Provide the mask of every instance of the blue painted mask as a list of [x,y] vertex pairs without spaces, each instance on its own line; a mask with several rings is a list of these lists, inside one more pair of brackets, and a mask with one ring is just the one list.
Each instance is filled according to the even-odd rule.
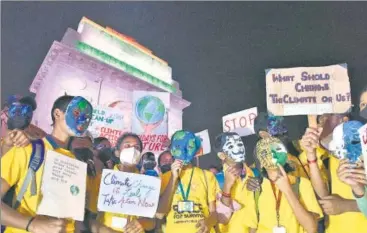
[[330,144],[330,149],[333,153],[333,155],[339,159],[348,159],[352,163],[356,163],[359,159],[362,153],[361,143],[358,130],[364,125],[358,121],[348,121],[337,126],[333,131],[333,138]]
[[288,132],[288,130],[284,122],[284,118],[280,116],[275,116],[269,115],[268,120],[268,127],[267,125],[268,132],[271,136],[275,136],[282,135]]
[[70,130],[77,136],[83,136],[89,125],[92,117],[93,109],[92,105],[85,99],[83,97],[77,96],[78,97],[74,97],[67,107],[65,114],[65,117],[66,123]]
[[178,131],[172,136],[170,150],[172,155],[175,159],[180,160],[186,165],[190,163],[191,163],[197,152],[200,148],[201,144],[200,140],[194,133],[187,131],[183,130],[179,130],[181,131]]
[[8,119],[7,123],[8,127],[9,130],[18,129],[23,130],[28,127],[32,119],[33,114],[33,110],[31,106],[27,104],[22,104],[17,101],[13,102],[9,105],[8,114]]

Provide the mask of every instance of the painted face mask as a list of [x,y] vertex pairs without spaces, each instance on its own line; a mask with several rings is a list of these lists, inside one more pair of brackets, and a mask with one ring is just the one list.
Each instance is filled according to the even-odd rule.
[[288,131],[287,127],[285,125],[284,118],[280,116],[275,116],[269,115],[268,120],[268,127],[267,125],[268,133],[272,136],[277,136],[286,134]]
[[223,159],[227,159],[231,161],[232,162],[239,163],[243,163],[245,160],[246,155],[245,151],[245,147],[243,142],[241,138],[238,134],[234,133],[223,133],[217,137],[216,142],[218,148],[217,148],[220,154],[222,152],[226,158],[220,158]]
[[334,129],[333,134],[333,138],[330,144],[330,149],[335,157],[339,159],[348,159],[352,163],[356,163],[359,159],[362,153],[361,143],[358,130],[364,125],[358,121],[349,121],[339,125]]
[[65,117],[66,123],[71,132],[73,132],[77,137],[83,136],[89,125],[92,117],[93,108],[91,104],[85,99],[83,97],[77,96],[78,97],[74,97],[67,107],[65,114]]
[[174,158],[182,161],[184,165],[191,163],[191,162],[199,149],[200,149],[201,144],[200,139],[191,132],[183,130],[179,130],[181,131],[178,131],[172,136],[170,149],[171,153]]
[[31,106],[27,104],[22,104],[18,102],[14,102],[9,106],[8,113],[8,119],[7,123],[8,127],[9,130],[18,129],[23,130],[29,126],[31,122],[33,114],[33,110]]
[[257,143],[256,148],[256,155],[258,160],[259,160],[261,167],[265,168],[266,169],[277,169],[277,165],[279,164],[283,166],[286,164],[288,158],[287,151],[285,147],[281,141],[277,138],[272,137],[270,138],[262,139]]

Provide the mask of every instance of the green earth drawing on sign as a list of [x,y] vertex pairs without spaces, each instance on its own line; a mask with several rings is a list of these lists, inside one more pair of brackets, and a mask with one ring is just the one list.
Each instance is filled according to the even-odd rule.
[[155,124],[163,120],[166,110],[164,104],[161,99],[157,97],[148,95],[141,98],[136,102],[135,111],[135,113],[137,117],[142,123],[147,124]]
[[70,188],[70,191],[73,196],[74,196],[78,195],[80,191],[78,187],[74,185],[73,184]]

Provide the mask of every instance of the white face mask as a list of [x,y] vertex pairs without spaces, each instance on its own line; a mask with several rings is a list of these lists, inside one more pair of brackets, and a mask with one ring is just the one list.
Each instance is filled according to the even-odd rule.
[[333,138],[333,134],[332,133],[322,139],[321,141],[320,139],[320,144],[326,149],[330,151],[330,144]]
[[332,140],[329,145],[330,151],[332,151],[334,156],[338,158],[339,159],[343,159],[345,158],[347,154],[347,150],[345,149],[345,145],[343,135],[343,124],[338,125],[334,130],[332,135]]
[[234,136],[228,136],[226,141],[224,144],[222,149],[224,153],[236,163],[243,162],[245,161],[245,147],[242,140],[240,136],[236,135],[232,135]]
[[130,148],[122,149],[120,153],[120,160],[123,164],[124,163],[131,165],[137,165],[139,162],[141,158],[142,154],[137,150],[133,147]]

